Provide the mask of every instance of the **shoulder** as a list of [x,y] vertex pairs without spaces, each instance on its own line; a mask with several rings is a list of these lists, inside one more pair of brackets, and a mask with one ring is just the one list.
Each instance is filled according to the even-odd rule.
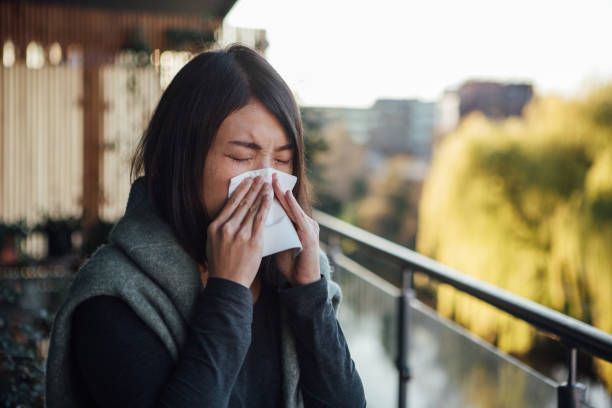
[[[84,261],[79,268],[70,286],[69,293],[66,299],[70,309],[93,297],[104,295],[108,297],[123,298],[138,294],[148,282],[146,276],[134,262],[116,245],[107,243],[102,245],[95,250],[93,254]],[[111,299],[106,299],[102,304],[113,303]],[[94,305],[102,301],[100,298],[95,301],[91,300]],[[158,289],[150,285],[146,287],[153,290]],[[115,306],[117,301],[115,298]]]
[[124,286],[129,284],[133,275],[132,269],[136,267],[126,255],[118,248],[112,244],[103,244],[96,249],[81,265],[78,270],[71,285],[71,294],[79,294],[84,291],[95,289],[94,292],[108,292],[108,287]]
[[97,273],[112,272],[116,274],[131,268],[136,268],[136,266],[130,258],[117,246],[111,243],[107,243],[98,247],[83,263],[79,269],[79,275],[87,275],[93,271]]

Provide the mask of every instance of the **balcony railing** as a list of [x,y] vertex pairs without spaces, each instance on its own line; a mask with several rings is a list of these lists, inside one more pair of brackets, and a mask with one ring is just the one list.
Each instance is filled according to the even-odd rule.
[[[412,324],[426,324],[427,312],[423,312],[414,294],[413,283],[414,273],[421,273],[439,282],[448,284],[461,291],[477,298],[533,326],[561,343],[566,349],[566,362],[568,370],[567,381],[559,384],[554,383],[525,366],[521,368],[529,372],[530,378],[540,381],[547,387],[556,386],[556,407],[581,407],[588,406],[586,400],[586,386],[577,381],[577,355],[578,351],[612,362],[612,336],[591,326],[529,300],[463,274],[420,254],[319,211],[315,210],[314,216],[321,228],[321,240],[335,270],[350,270],[385,294],[395,299],[397,308],[395,316],[396,334],[396,357],[394,362],[397,373],[397,403],[399,407],[405,407],[407,403],[408,382],[414,376],[410,369],[408,354],[410,349],[411,333]],[[379,257],[391,260],[399,266],[399,275],[390,279],[389,275],[382,277],[379,271],[366,270],[343,255],[340,248],[340,238],[347,239],[370,251],[375,252]]]
[[[422,255],[316,210],[314,215],[321,227],[321,244],[328,254],[334,267],[334,279],[340,283],[345,300],[338,316],[351,344],[351,352],[361,353],[355,364],[367,364],[361,372],[370,406],[406,406],[410,400],[412,406],[501,406],[578,407],[587,406],[586,383],[593,401],[593,391],[599,391],[598,407],[608,407],[611,399],[601,385],[591,386],[585,379],[577,380],[577,355],[579,351],[608,361],[612,360],[612,336],[584,323],[500,289],[467,276]],[[482,300],[532,325],[564,345],[567,351],[567,381],[558,383],[442,318],[416,298],[413,288],[414,273],[423,274]],[[0,270],[1,286],[20,286],[25,295],[10,313],[18,312],[23,320],[33,318],[42,307],[53,310],[58,306],[73,275],[67,267],[40,267],[6,268]],[[355,255],[365,252],[372,255],[361,264],[343,254],[340,249],[340,238],[358,244],[359,248]],[[383,259],[394,267],[366,268],[369,262],[381,263]]]

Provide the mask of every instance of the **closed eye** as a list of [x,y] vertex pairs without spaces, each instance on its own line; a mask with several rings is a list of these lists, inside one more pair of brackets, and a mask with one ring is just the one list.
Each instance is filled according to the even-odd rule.
[[[241,159],[231,156],[229,156],[231,159],[237,162],[247,162],[253,159],[251,158]],[[283,164],[288,164],[292,161],[290,160],[284,161],[282,160],[275,160]]]

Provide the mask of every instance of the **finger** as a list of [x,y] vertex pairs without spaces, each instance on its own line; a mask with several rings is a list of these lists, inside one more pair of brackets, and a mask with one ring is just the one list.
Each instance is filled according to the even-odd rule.
[[242,223],[245,216],[257,198],[259,194],[260,190],[263,185],[263,180],[259,175],[254,182],[250,189],[246,195],[237,207],[227,222],[235,223],[234,226],[239,227]]
[[248,238],[252,238],[252,232],[254,220],[258,210],[261,205],[266,194],[265,191],[265,184],[259,192],[253,204],[249,206],[243,219],[238,232],[243,236]]
[[253,177],[247,177],[241,181],[238,186],[230,196],[227,202],[222,209],[222,211],[217,215],[216,220],[221,225],[227,221],[242,201],[249,189],[253,183]]
[[273,200],[271,186],[267,187],[267,188],[262,201],[257,212],[252,228],[252,236],[255,237],[259,235],[264,227],[265,221]]
[[290,218],[291,220],[295,222],[295,219],[293,219],[290,208],[287,202],[283,191],[282,190],[276,174],[274,172],[273,174],[273,183],[272,183],[274,190],[274,192],[278,200],[285,212]]
[[306,228],[306,221],[305,214],[297,201],[293,195],[291,190],[288,190],[285,194],[287,201],[295,219],[297,220],[296,223],[301,228]]

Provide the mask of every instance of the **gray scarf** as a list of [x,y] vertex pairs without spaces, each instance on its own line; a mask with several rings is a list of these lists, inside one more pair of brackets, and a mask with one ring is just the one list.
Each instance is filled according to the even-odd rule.
[[[88,298],[99,295],[110,295],[122,298],[132,309],[160,338],[176,363],[187,334],[188,324],[196,298],[203,289],[196,263],[177,242],[169,226],[160,219],[148,197],[144,177],[139,177],[132,185],[125,213],[113,228],[109,236],[109,242],[101,246],[81,266],[72,283],[68,294],[57,312],[52,326],[46,368],[46,389],[45,406],[51,408],[81,406],[76,388],[76,374],[73,370],[70,347],[71,315],[76,306]],[[286,407],[303,407],[302,395],[298,385],[300,373],[295,346],[295,340],[287,321],[288,317],[285,309],[281,307],[281,323],[283,398]],[[322,275],[327,279],[328,298],[332,303],[336,316],[342,297],[339,285],[331,280],[332,270],[325,252],[320,251],[320,267]],[[280,275],[268,273],[262,276],[268,280]]]

